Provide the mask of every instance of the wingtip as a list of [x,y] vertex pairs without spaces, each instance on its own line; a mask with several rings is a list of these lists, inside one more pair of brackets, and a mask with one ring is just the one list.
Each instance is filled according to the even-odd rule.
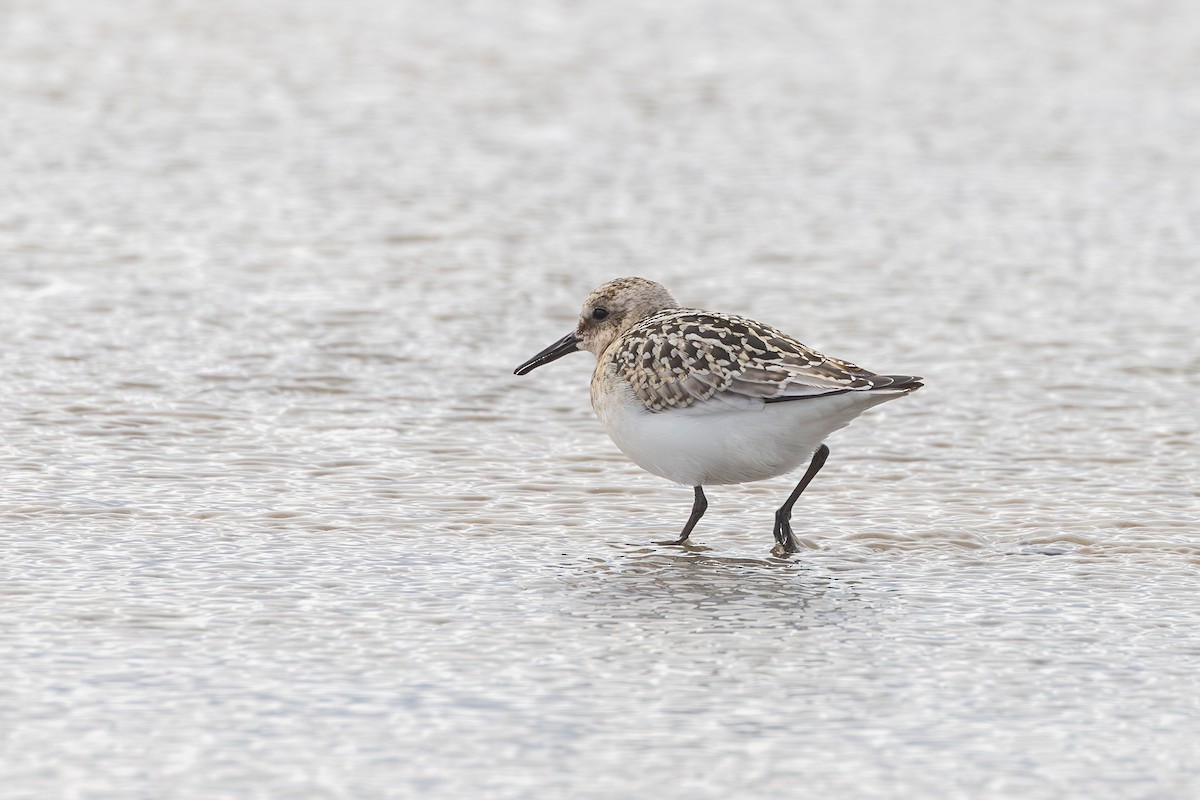
[[889,375],[884,377],[890,378],[891,382],[884,387],[879,387],[891,390],[904,390],[910,392],[918,390],[924,386],[924,379],[919,376]]

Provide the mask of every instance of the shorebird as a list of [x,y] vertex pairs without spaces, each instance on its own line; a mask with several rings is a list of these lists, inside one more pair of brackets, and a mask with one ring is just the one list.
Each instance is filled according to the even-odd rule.
[[590,384],[593,409],[617,447],[646,471],[694,489],[693,509],[679,537],[663,544],[684,545],[709,505],[702,487],[758,481],[789,473],[807,462],[808,469],[775,515],[773,553],[786,554],[798,551],[791,525],[792,507],[825,463],[830,451],[824,440],[869,408],[922,388],[922,377],[874,374],[849,362],[824,356],[771,326],[739,316],[681,307],[663,285],[638,276],[611,280],[592,291],[584,301],[576,329],[514,369],[520,376],[573,352],[587,350],[598,358]]

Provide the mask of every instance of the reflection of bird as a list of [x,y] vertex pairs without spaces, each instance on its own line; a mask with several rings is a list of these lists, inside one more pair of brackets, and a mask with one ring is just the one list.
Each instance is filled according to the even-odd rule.
[[614,443],[644,470],[695,489],[692,513],[675,544],[683,544],[707,508],[704,485],[744,483],[779,476],[809,462],[807,472],[775,516],[775,552],[790,553],[798,549],[789,523],[794,503],[823,465],[830,451],[822,441],[868,408],[912,392],[923,385],[919,377],[875,374],[850,363],[822,356],[779,330],[746,318],[680,307],[664,287],[647,279],[634,277],[611,280],[594,290],[584,302],[577,329],[515,369],[518,376],[582,348],[598,357],[591,383],[592,406]]

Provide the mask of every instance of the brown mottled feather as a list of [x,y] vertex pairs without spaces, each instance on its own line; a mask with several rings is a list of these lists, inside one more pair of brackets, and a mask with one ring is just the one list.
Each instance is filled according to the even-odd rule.
[[629,383],[635,394],[650,411],[688,407],[726,393],[748,399],[755,398],[771,402],[853,391],[867,391],[894,385],[905,388],[891,376],[880,376],[848,362],[826,357],[770,326],[745,318],[690,309],[668,308],[649,316],[624,333],[608,350],[616,375]]

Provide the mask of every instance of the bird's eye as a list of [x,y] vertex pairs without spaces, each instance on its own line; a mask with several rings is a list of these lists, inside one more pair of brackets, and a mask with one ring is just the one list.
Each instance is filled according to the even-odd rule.
[[609,315],[609,311],[606,308],[598,307],[593,310],[592,314],[592,318],[596,320],[603,320]]

